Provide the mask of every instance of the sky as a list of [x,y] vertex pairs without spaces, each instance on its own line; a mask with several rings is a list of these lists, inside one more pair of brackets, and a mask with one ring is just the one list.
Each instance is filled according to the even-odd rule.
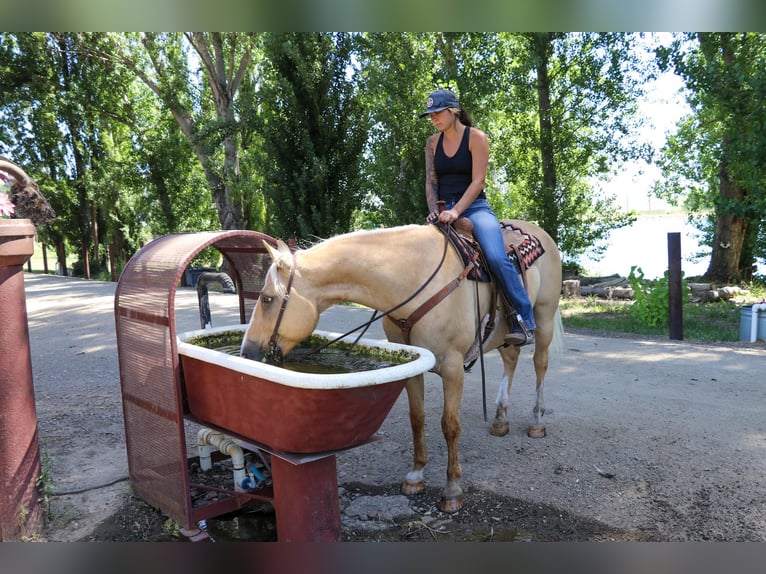
[[[664,144],[668,135],[675,132],[675,127],[679,120],[691,111],[681,92],[684,86],[683,80],[672,72],[665,72],[656,79],[648,83],[646,95],[638,101],[639,114],[646,118],[646,122],[639,133],[639,137],[652,145],[655,150],[659,150]],[[618,173],[602,185],[605,192],[618,198],[618,203],[624,210],[647,211],[663,211],[671,207],[664,200],[651,196],[649,192],[654,182],[661,177],[659,169],[640,160],[624,164]],[[664,41],[669,41],[670,34],[659,34]]]

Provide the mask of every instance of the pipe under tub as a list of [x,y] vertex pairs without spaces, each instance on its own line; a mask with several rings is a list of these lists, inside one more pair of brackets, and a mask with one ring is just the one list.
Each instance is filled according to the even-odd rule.
[[757,313],[760,311],[766,311],[766,302],[762,302],[753,305],[751,313],[751,325],[750,342],[754,342],[757,340],[758,328],[758,317]]
[[235,491],[240,492],[244,492],[251,481],[247,475],[245,468],[245,459],[243,450],[234,440],[221,433],[205,428],[201,428],[198,433],[198,442],[200,466],[203,471],[212,469],[212,460],[211,456],[213,449],[217,449],[221,453],[231,457],[233,466],[233,475]]

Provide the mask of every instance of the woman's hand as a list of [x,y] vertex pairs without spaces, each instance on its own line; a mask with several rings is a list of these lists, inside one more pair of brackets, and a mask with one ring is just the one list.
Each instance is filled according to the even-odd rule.
[[459,218],[459,213],[454,209],[445,210],[438,214],[438,220],[443,223],[448,224],[453,223]]

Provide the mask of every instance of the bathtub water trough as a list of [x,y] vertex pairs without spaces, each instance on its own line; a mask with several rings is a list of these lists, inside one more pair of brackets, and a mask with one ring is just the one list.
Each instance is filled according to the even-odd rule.
[[[426,349],[361,338],[350,352],[378,360],[370,369],[352,372],[318,373],[291,370],[235,356],[219,348],[231,340],[241,341],[246,325],[234,325],[179,334],[177,344],[189,411],[200,424],[212,427],[270,453],[278,537],[280,541],[338,541],[341,534],[335,454],[341,450],[355,447],[371,441],[410,377],[428,371],[434,364],[434,356]],[[337,335],[316,330],[317,346]]]

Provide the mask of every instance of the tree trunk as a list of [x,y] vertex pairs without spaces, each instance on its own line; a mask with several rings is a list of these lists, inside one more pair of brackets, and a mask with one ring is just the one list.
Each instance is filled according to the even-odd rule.
[[58,262],[60,267],[58,271],[59,271],[62,276],[68,276],[66,258],[66,249],[63,240],[57,244],[57,254]]
[[89,252],[87,243],[83,243],[81,253],[83,264],[83,274],[84,278],[90,280],[91,278],[90,267],[90,263]]
[[[747,191],[733,180],[729,171],[730,143],[729,137],[724,132],[721,148],[721,160],[719,166],[719,191],[720,201],[716,206],[716,223],[709,266],[703,277],[707,280],[725,282],[740,280],[740,260],[748,228],[748,221],[730,211],[730,205],[742,205],[745,200]],[[722,59],[725,66],[731,69],[735,64],[735,53],[731,43],[732,35],[722,33]],[[705,34],[699,34],[700,42],[703,46],[707,39]]]
[[[703,277],[707,280],[721,282],[739,281],[741,278],[739,268],[740,258],[747,232],[747,221],[739,216],[725,212],[725,208],[720,208],[717,217],[712,247],[710,264]],[[720,185],[719,193],[724,205],[732,201],[744,201],[745,191],[730,179],[725,158],[720,165],[719,179]],[[728,138],[723,137],[723,154],[726,154]]]
[[540,149],[543,185],[541,197],[537,203],[543,207],[540,224],[551,236],[556,243],[558,237],[558,202],[556,198],[557,176],[554,159],[553,132],[551,113],[550,80],[548,73],[549,54],[552,38],[551,33],[539,33],[534,35],[534,50],[537,61],[537,87],[540,136]]

